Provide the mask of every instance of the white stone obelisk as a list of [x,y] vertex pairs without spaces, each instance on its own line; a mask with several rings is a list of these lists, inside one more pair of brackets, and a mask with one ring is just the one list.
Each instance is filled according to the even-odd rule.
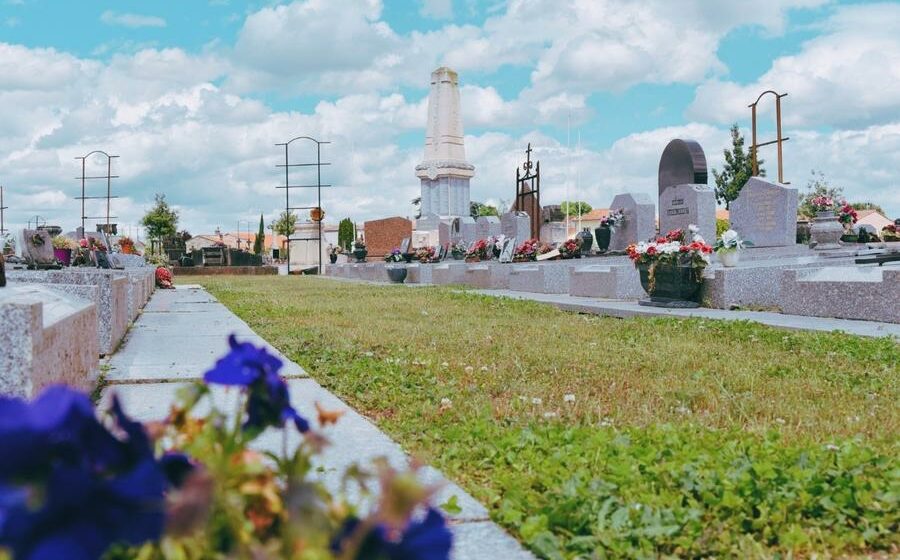
[[469,181],[474,175],[474,166],[466,162],[463,129],[460,111],[460,99],[457,73],[445,66],[432,71],[425,140],[424,159],[415,169],[416,175],[421,181],[421,215],[423,219],[466,217],[470,215],[470,200]]

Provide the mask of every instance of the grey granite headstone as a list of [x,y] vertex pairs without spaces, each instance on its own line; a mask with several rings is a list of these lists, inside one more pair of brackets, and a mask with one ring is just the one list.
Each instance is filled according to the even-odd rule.
[[665,189],[672,186],[688,184],[707,184],[707,165],[704,152],[699,143],[693,140],[673,139],[668,143],[661,156],[658,173],[658,195],[662,196]]
[[415,229],[421,231],[437,231],[441,222],[440,217],[436,214],[427,214],[429,215],[424,215],[416,220],[415,225]]
[[501,235],[502,230],[500,220],[497,216],[481,216],[476,219],[476,232],[479,238],[486,239],[484,238],[493,237]]
[[460,242],[470,244],[479,238],[476,229],[476,223],[474,219],[470,217],[461,217],[453,220],[451,227],[451,234],[452,242],[456,243]]
[[438,226],[438,236],[439,244],[443,246],[451,242],[451,237],[450,224],[444,221],[441,221]]
[[25,229],[23,232],[23,257],[30,266],[46,266],[56,264],[51,237],[47,231],[43,230],[33,230]]
[[523,241],[530,238],[530,218],[526,212],[507,212],[501,218],[501,230],[502,234],[509,238],[515,238]]
[[614,251],[624,251],[628,245],[642,241],[646,241],[654,237],[656,232],[655,217],[656,206],[648,195],[643,193],[624,193],[615,196],[610,206],[610,210],[617,209],[623,210],[625,217],[624,223],[616,228],[611,235],[609,250]]
[[716,238],[716,226],[715,215],[716,203],[714,191],[705,185],[688,184],[667,187],[659,197],[660,219],[660,235],[675,229],[686,229],[692,224],[698,226],[700,234],[708,244],[713,244]]
[[798,190],[767,181],[758,177],[751,177],[740,191],[739,195],[729,206],[731,228],[738,232],[741,238],[751,242],[757,247],[793,246],[796,241],[796,229],[798,198]]

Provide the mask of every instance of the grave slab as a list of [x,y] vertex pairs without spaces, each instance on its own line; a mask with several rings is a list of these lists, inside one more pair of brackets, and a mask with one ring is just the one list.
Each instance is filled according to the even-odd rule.
[[730,217],[730,226],[744,239],[753,243],[754,247],[767,247],[792,246],[796,244],[798,190],[764,180],[758,177],[751,177],[741,190],[738,197],[729,205]]

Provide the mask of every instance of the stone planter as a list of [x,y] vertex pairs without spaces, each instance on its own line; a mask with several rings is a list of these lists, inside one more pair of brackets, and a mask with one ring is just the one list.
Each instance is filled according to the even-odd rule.
[[354,249],[353,254],[357,263],[362,263],[366,262],[366,257],[368,253],[366,249]]
[[585,228],[575,236],[581,241],[581,245],[580,249],[582,254],[586,255],[590,255],[592,251],[594,238],[593,237],[588,229],[589,228]]
[[724,267],[735,267],[740,259],[740,254],[738,250],[730,249],[732,250],[721,250],[716,252],[717,259],[719,260]]
[[840,248],[840,238],[844,233],[844,229],[833,211],[825,211],[823,212],[818,212],[810,228],[811,246],[816,250],[824,250]]
[[67,267],[71,265],[72,250],[67,248],[62,249],[54,248],[54,256],[63,266]]
[[598,250],[598,252],[603,253],[608,251],[610,243],[612,230],[608,227],[599,227],[595,229],[595,233]]
[[385,268],[385,269],[389,278],[392,283],[402,284],[405,280],[407,276],[408,272],[406,268],[401,266],[389,266]]
[[641,285],[650,298],[638,301],[640,305],[680,308],[694,308],[699,307],[696,298],[702,283],[702,270],[693,266],[667,263],[657,263],[653,266],[643,265],[638,266]]

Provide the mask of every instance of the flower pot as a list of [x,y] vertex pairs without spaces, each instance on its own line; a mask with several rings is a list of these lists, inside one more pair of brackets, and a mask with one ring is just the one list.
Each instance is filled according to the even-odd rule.
[[610,243],[612,230],[608,227],[599,227],[595,229],[595,233],[598,251],[602,253],[608,251]]
[[353,254],[357,263],[362,263],[366,262],[366,257],[368,253],[366,249],[354,249]]
[[58,248],[54,248],[54,256],[62,265],[67,267],[71,265],[72,250],[67,248],[60,249]]
[[850,233],[845,233],[841,236],[840,241],[847,243],[856,243],[859,241],[859,237],[857,235]]
[[401,266],[390,266],[385,269],[389,278],[392,283],[402,283],[405,281],[408,272],[406,268]]
[[642,305],[647,305],[665,307],[698,307],[696,300],[702,281],[702,270],[693,266],[669,263],[658,262],[652,265],[642,265],[638,267],[641,285],[650,298],[639,302]]
[[582,254],[586,255],[590,255],[592,251],[593,243],[594,239],[588,228],[585,228],[575,236],[581,241],[581,245],[580,249]]
[[462,252],[452,251],[451,254],[453,260],[463,260],[465,257],[465,253]]
[[739,261],[739,251],[731,249],[727,249],[725,250],[721,250],[716,253],[718,259],[724,267],[732,267],[736,266]]
[[840,238],[844,233],[844,229],[833,211],[826,211],[822,212],[818,212],[810,228],[811,245],[814,249],[819,250],[835,249],[840,247]]
[[331,264],[336,264],[338,256],[337,254],[329,254],[329,259]]
[[404,260],[407,264],[411,264],[415,254],[409,253],[403,255]]

